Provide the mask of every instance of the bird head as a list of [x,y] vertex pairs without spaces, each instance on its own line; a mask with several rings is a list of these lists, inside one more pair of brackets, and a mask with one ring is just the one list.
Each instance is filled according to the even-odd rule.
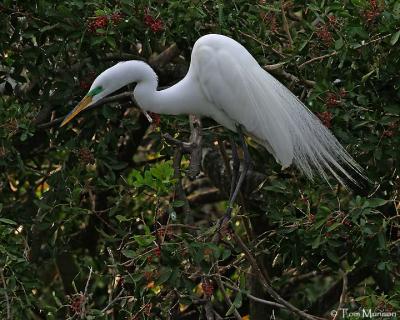
[[95,81],[88,92],[85,96],[79,103],[64,119],[61,125],[61,127],[65,125],[69,122],[81,112],[97,101],[106,96],[108,94],[105,94],[106,89],[101,85],[96,84],[96,81]]
[[88,92],[85,96],[73,110],[66,116],[61,124],[61,127],[65,125],[71,121],[75,117],[84,110],[96,102],[121,88],[125,85],[130,82],[126,75],[123,71],[123,62],[121,62],[108,69],[104,71],[95,79]]

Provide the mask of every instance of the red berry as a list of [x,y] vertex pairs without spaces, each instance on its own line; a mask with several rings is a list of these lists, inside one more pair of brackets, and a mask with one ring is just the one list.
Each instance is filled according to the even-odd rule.
[[333,27],[334,27],[338,24],[338,20],[337,20],[336,16],[332,15],[330,15],[326,18],[328,18],[328,24]]
[[318,37],[319,38],[320,38],[326,47],[330,47],[331,46],[333,42],[333,38],[332,34],[328,29],[327,25],[322,25],[317,29],[316,33]]
[[152,16],[149,13],[149,9],[145,9],[144,23],[148,26],[149,26],[152,31],[154,32],[158,32],[164,30],[164,25],[162,20],[160,19],[156,19]]
[[147,281],[148,282],[152,281],[153,273],[148,271],[147,270],[144,274],[145,277]]
[[211,297],[212,296],[214,291],[214,287],[211,281],[207,280],[204,280],[201,284],[204,293],[207,297]]
[[123,15],[124,14],[120,13],[116,12],[118,13],[114,13],[111,15],[111,19],[114,24],[119,24],[123,19]]
[[106,16],[99,16],[97,17],[89,23],[88,28],[90,32],[96,32],[98,28],[99,29],[104,29],[108,24],[108,17]]
[[162,256],[161,255],[161,249],[159,246],[154,249],[154,254],[158,257]]
[[83,80],[81,80],[80,83],[80,87],[81,89],[86,90],[90,89],[91,84]]
[[145,305],[143,310],[144,314],[146,314],[148,316],[152,315],[151,314],[152,305],[153,304],[149,303]]
[[156,113],[150,112],[149,114],[153,121],[153,125],[157,127],[159,126],[160,122],[160,115]]
[[318,117],[327,128],[331,128],[332,113],[328,111],[323,112],[317,113],[317,115]]
[[328,92],[326,96],[325,102],[328,107],[336,107],[340,102],[340,97],[338,97],[335,93],[331,92]]

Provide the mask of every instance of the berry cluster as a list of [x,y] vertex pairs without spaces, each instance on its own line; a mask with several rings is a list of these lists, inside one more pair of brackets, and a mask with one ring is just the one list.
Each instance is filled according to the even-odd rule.
[[145,271],[147,272],[144,272],[144,277],[145,277],[147,282],[151,282],[153,279],[153,272],[149,271]]
[[87,148],[80,148],[78,151],[78,156],[81,163],[86,164],[92,164],[96,161],[95,160],[93,153]]
[[116,12],[118,13],[113,13],[111,16],[111,21],[116,25],[118,24],[123,20],[124,16],[122,13]]
[[13,135],[18,131],[18,127],[19,129],[18,123],[16,119],[10,119],[10,120],[0,126],[11,136]]
[[92,84],[84,80],[81,80],[79,84],[80,88],[86,91],[90,89],[91,85]]
[[81,89],[86,91],[90,89],[91,85],[91,84],[94,80],[96,76],[96,73],[92,71],[91,71],[80,80],[79,85]]
[[272,33],[276,33],[278,32],[277,19],[275,14],[274,13],[270,13],[260,12],[260,16],[263,22],[264,23],[269,26],[269,28]]
[[205,280],[201,283],[202,289],[206,297],[211,297],[213,295],[214,289],[213,283],[209,280]]
[[331,27],[335,27],[338,26],[339,23],[335,15],[330,15],[326,18],[328,18],[328,23]]
[[331,107],[335,107],[340,104],[340,100],[336,94],[332,92],[328,92],[325,99],[325,103],[328,107],[333,108]]
[[332,117],[332,113],[328,111],[324,111],[324,112],[317,113],[317,115],[318,117],[327,128],[331,128],[332,124],[331,125]]
[[145,305],[144,305],[143,309],[143,313],[148,316],[152,315],[151,314],[152,305],[153,304],[149,303]]
[[154,250],[154,252],[155,256],[160,257],[161,255],[161,250],[160,246],[157,246]]
[[80,293],[81,294],[76,294],[72,297],[71,301],[70,308],[76,315],[82,315],[83,311],[84,311],[84,307],[86,300],[86,298],[84,294]]
[[153,121],[152,123],[155,127],[159,127],[160,123],[160,115],[156,113],[152,112],[149,112],[149,114]]
[[119,24],[123,19],[124,15],[122,13],[116,12],[109,16],[106,15],[98,16],[91,21],[89,22],[88,27],[89,31],[93,33],[96,33],[98,29],[105,29],[111,21],[114,25],[115,25]]
[[327,92],[325,100],[325,104],[330,108],[332,108],[338,106],[342,101],[342,99],[346,97],[347,93],[343,87],[339,92],[340,93],[331,92]]
[[144,23],[148,26],[149,26],[152,31],[155,32],[159,32],[164,30],[164,24],[162,20],[158,18],[157,19],[153,17],[153,16],[149,14],[149,10],[147,9],[145,10]]
[[363,13],[364,18],[368,24],[372,24],[376,19],[378,17],[381,15],[382,9],[378,4],[376,0],[370,0],[370,9],[364,11],[364,15]]
[[385,137],[389,138],[394,136],[396,132],[397,127],[398,129],[398,125],[395,121],[388,126],[388,128],[383,131],[382,136]]
[[331,32],[329,30],[328,25],[324,24],[318,28],[316,32],[317,36],[323,43],[326,47],[330,47],[332,45],[333,41],[333,36]]
[[107,27],[109,20],[107,16],[98,16],[93,20],[89,22],[88,27],[89,31],[93,33],[97,32],[98,29],[103,29]]

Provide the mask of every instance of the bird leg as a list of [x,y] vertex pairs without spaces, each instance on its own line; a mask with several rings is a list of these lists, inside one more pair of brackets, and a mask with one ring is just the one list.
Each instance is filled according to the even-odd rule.
[[217,242],[221,238],[222,234],[226,233],[235,201],[240,191],[240,189],[244,181],[246,175],[250,167],[251,163],[251,159],[249,151],[242,131],[240,126],[237,126],[237,130],[240,144],[243,150],[244,157],[243,161],[242,170],[239,176],[240,166],[240,160],[238,155],[237,148],[236,144],[233,138],[231,139],[232,157],[233,164],[232,165],[232,172],[230,194],[228,206],[224,215],[220,220],[218,224],[218,233],[216,236]]
[[230,199],[232,198],[235,188],[238,179],[240,168],[240,161],[237,150],[237,147],[233,136],[231,136],[230,143],[231,141],[232,161],[232,165],[231,184],[229,198]]
[[[233,192],[230,196],[228,207],[225,215],[230,218],[234,203],[240,191],[240,189],[243,183],[251,164],[251,159],[249,151],[240,125],[238,125],[237,130],[239,138],[239,141],[243,151],[244,157],[243,161],[242,170],[240,173],[239,178],[237,184],[232,177],[232,183],[236,185],[234,189],[231,186],[231,193],[233,189]],[[233,165],[235,166],[235,155],[238,160],[236,146],[232,148]],[[234,177],[238,173],[231,175]],[[235,168],[232,169],[235,171]],[[236,153],[236,155],[233,154]]]

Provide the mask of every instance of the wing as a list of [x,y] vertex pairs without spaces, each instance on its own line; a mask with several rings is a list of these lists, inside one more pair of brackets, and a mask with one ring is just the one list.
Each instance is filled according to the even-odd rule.
[[232,121],[243,126],[246,132],[267,148],[274,156],[278,163],[285,167],[293,163],[305,174],[312,179],[316,173],[327,180],[327,172],[331,172],[342,184],[346,185],[346,180],[357,184],[351,173],[362,176],[362,168],[358,165],[330,132],[320,121],[301,101],[276,79],[260,67],[256,61],[245,48],[235,41],[225,37],[217,36],[205,40],[194,46],[192,60],[202,90],[210,103]]

